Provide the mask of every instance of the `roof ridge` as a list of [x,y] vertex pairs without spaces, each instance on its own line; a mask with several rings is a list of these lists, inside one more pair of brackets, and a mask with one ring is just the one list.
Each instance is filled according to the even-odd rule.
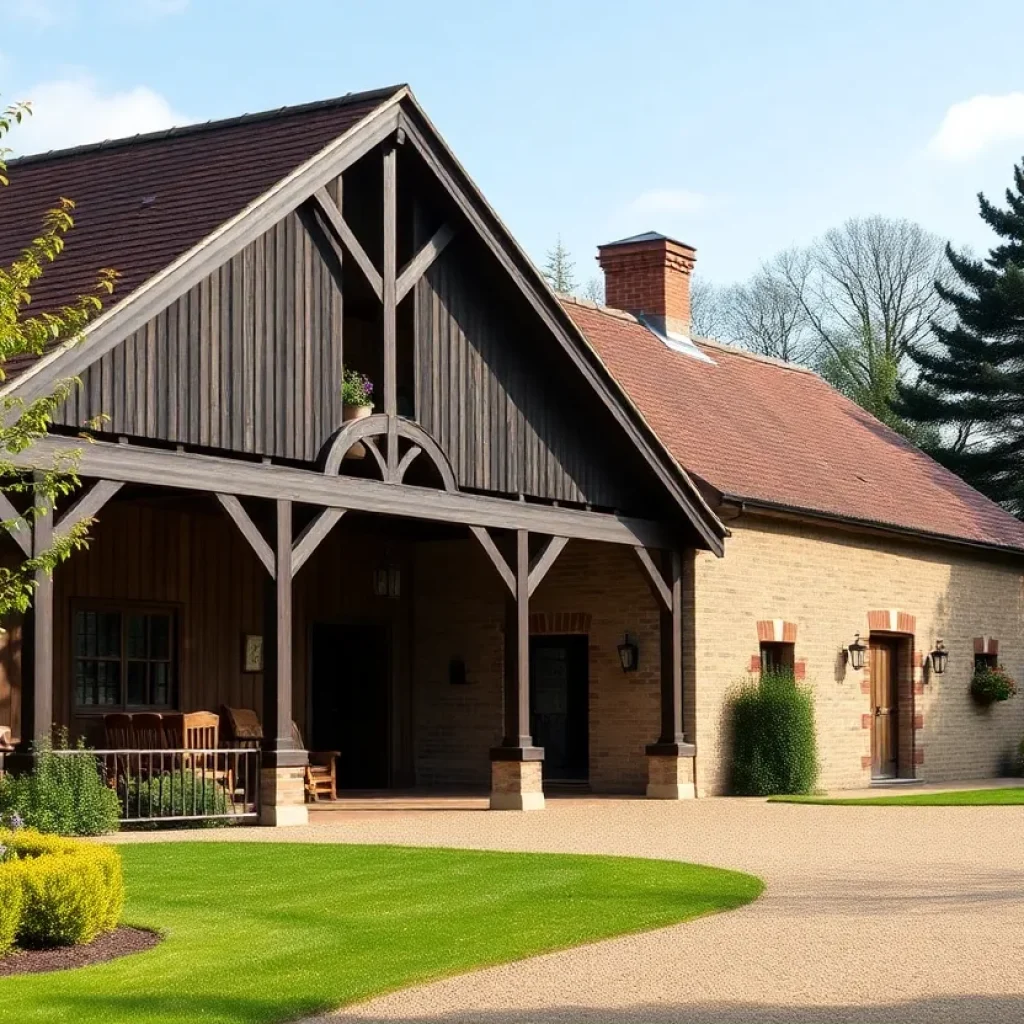
[[556,295],[562,302],[567,302],[605,314],[620,320],[644,326],[638,318],[629,312],[605,305],[568,293],[556,291]]
[[379,96],[382,100],[391,96],[408,85],[399,84],[358,92],[351,92],[336,97],[299,104],[287,105],[272,109],[176,126],[156,131],[111,139],[11,158],[7,162],[8,167],[12,168],[91,153],[173,138],[304,113],[365,102]]
[[774,357],[753,352],[737,344],[724,342],[716,339],[696,337],[692,339],[698,346],[711,348],[739,357],[774,366],[779,368],[813,376],[826,383],[813,368]]

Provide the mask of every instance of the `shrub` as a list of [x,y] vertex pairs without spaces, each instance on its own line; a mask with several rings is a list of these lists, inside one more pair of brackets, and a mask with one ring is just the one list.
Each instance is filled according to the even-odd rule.
[[21,919],[23,899],[23,891],[20,877],[16,872],[7,868],[8,862],[0,861],[0,957],[7,953],[13,946]]
[[974,700],[982,706],[987,706],[993,703],[1007,700],[1016,694],[1017,690],[1016,682],[1008,674],[1002,666],[985,666],[975,670],[970,686],[970,692]]
[[[12,897],[11,906],[20,901],[14,930],[17,944],[24,947],[59,946],[85,943],[116,927],[123,909],[124,889],[120,855],[113,848],[45,835],[27,829],[0,833],[0,843],[6,847],[6,858],[0,865],[0,892]],[[6,898],[0,921],[7,922]]]
[[145,778],[134,778],[128,783],[126,795],[127,816],[177,818],[187,815],[222,815],[228,813],[228,802],[224,786],[212,777],[203,778],[201,771],[187,770],[153,775]]
[[810,689],[797,685],[791,672],[764,673],[759,683],[744,684],[731,698],[733,742],[732,788],[739,795],[805,794],[812,792],[818,772],[813,700]]
[[80,741],[76,747],[69,747],[66,734],[61,734],[55,749],[46,744],[37,750],[33,769],[18,777],[6,776],[0,781],[0,817],[16,813],[25,825],[41,832],[65,835],[97,835],[116,831],[119,825],[120,807],[116,793],[107,786],[96,758]]

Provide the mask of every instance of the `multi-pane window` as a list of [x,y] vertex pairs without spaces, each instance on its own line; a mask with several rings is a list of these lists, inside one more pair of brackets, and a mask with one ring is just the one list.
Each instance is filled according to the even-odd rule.
[[996,654],[976,653],[974,656],[975,671],[983,670],[987,668],[994,668],[998,667],[998,657]]
[[168,610],[84,608],[75,611],[73,644],[76,705],[80,708],[108,708],[173,707],[176,697],[176,659],[175,616]]
[[762,642],[760,646],[761,672],[765,674],[770,673],[785,673],[790,674],[794,673],[795,657],[795,644],[786,642]]

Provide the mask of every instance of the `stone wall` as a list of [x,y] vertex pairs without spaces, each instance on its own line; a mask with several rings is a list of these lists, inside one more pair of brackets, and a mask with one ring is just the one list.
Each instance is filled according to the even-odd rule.
[[[1024,677],[1024,603],[1022,562],[946,546],[938,547],[751,516],[731,524],[724,560],[700,552],[694,562],[695,609],[688,654],[698,683],[687,706],[687,718],[696,725],[698,794],[717,794],[727,788],[729,753],[726,700],[729,689],[749,676],[759,654],[758,623],[777,619],[796,626],[795,653],[797,668],[814,691],[823,787],[846,788],[866,785],[870,778],[871,705],[867,674],[845,666],[839,652],[859,633],[866,644],[873,627],[913,634],[914,729],[912,757],[917,777],[929,782],[992,776],[1005,771],[1024,732],[1024,695],[982,712],[968,695],[976,637],[998,638],[1001,664],[1018,680]],[[950,652],[947,673],[937,677],[921,666],[938,637],[943,637]]]

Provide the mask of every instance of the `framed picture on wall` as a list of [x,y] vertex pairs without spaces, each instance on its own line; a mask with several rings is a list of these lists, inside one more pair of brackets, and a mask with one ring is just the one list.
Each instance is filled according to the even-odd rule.
[[263,636],[256,634],[244,634],[243,639],[243,673],[255,673],[262,672],[264,667],[264,651]]

